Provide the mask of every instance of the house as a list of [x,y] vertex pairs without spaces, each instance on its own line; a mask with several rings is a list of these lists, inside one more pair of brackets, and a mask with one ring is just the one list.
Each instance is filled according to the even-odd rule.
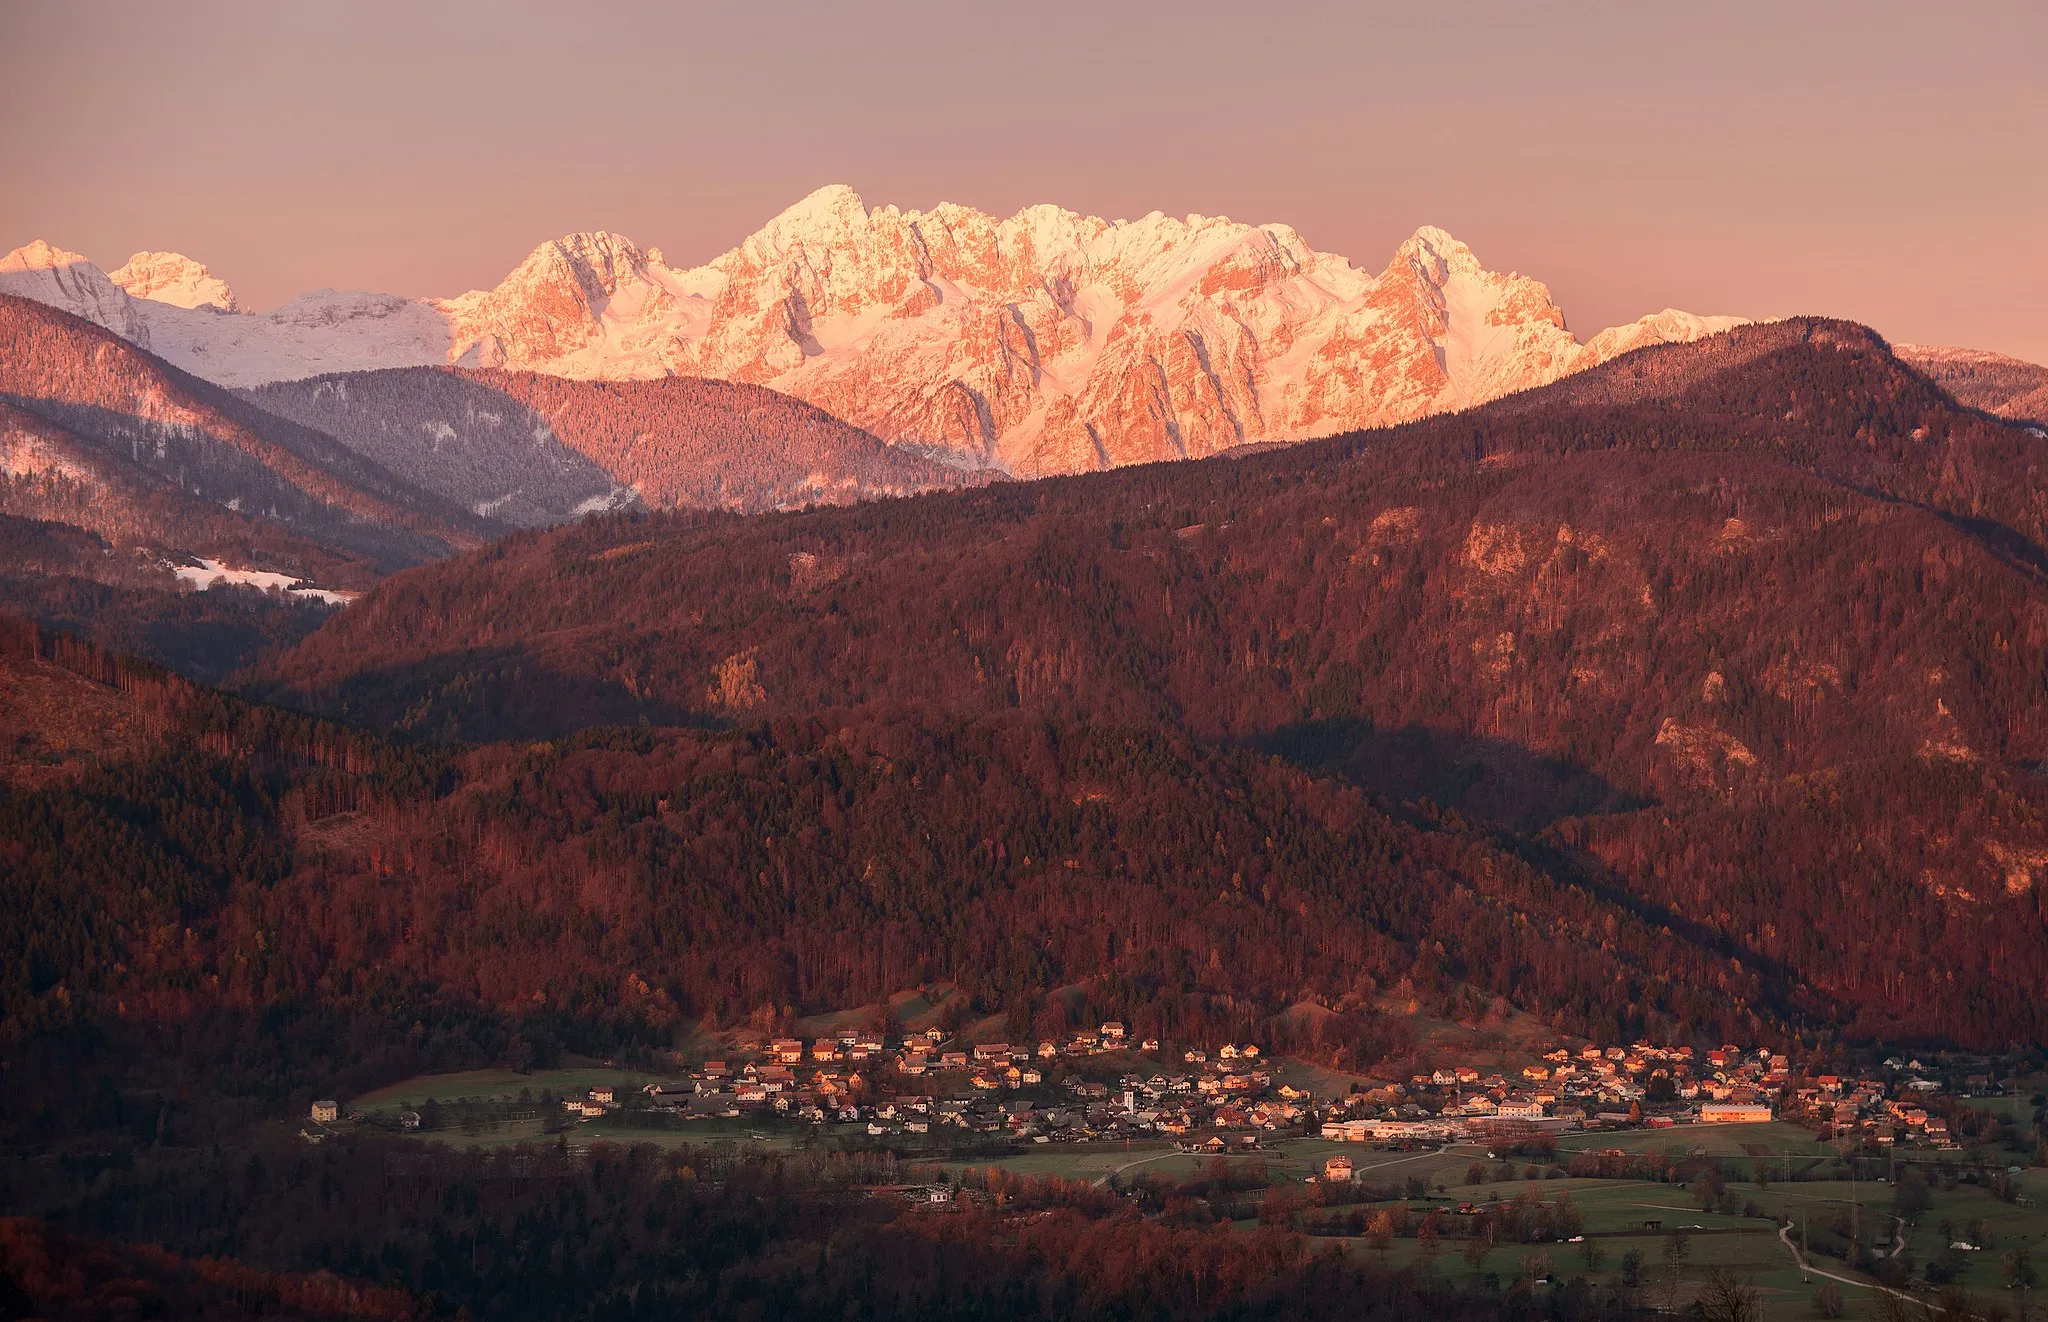
[[603,1106],[613,1105],[615,1101],[615,1090],[613,1086],[607,1085],[600,1085],[589,1089],[589,1100]]
[[949,1051],[942,1054],[940,1064],[941,1069],[965,1069],[970,1064],[966,1052],[956,1051]]
[[1126,1033],[1125,1024],[1115,1021],[1103,1023],[1100,1027],[1100,1034],[1106,1046],[1122,1046]]
[[1146,1038],[1140,1043],[1140,1048],[1143,1052],[1150,1053],[1157,1053],[1160,1048],[1160,1043],[1158,1039],[1154,1038]]
[[338,1103],[332,1099],[314,1100],[310,1108],[310,1118],[314,1123],[326,1124],[335,1122],[339,1118]]
[[1324,1165],[1323,1177],[1326,1181],[1337,1182],[1347,1182],[1352,1180],[1354,1175],[1354,1164],[1349,1156],[1337,1155],[1329,1158]]
[[978,1044],[973,1048],[974,1059],[978,1062],[997,1060],[1007,1060],[1012,1053],[1008,1044],[999,1042]]
[[800,1040],[790,1038],[774,1039],[769,1046],[770,1055],[783,1064],[798,1064],[802,1062],[805,1048]]
[[1036,1054],[1041,1059],[1053,1059],[1058,1053],[1057,1044],[1049,1040],[1042,1040],[1037,1047]]
[[415,1131],[419,1129],[421,1124],[421,1116],[417,1111],[407,1110],[401,1112],[398,1118],[402,1130],[409,1131]]
[[1700,1106],[1700,1119],[1701,1123],[1764,1123],[1773,1119],[1771,1106],[1756,1103],[1711,1101]]

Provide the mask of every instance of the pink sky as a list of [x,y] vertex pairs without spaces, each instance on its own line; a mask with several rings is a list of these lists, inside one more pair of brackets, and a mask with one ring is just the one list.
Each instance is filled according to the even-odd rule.
[[1002,214],[1040,200],[1110,217],[1197,212],[1296,225],[1313,244],[1376,270],[1415,226],[1436,223],[1469,242],[1488,265],[1546,279],[1580,335],[1666,306],[1752,316],[1820,312],[1862,319],[1897,341],[1967,344],[2048,363],[2048,3],[2043,0],[1863,0],[1325,3],[762,3],[746,5],[353,3],[332,5],[10,0],[1,10],[0,250],[40,236],[113,267],[138,248],[178,249],[207,263],[257,309],[320,285],[442,295],[494,283],[538,242],[574,229],[612,228],[687,265],[715,255],[814,186],[844,181],[873,205],[961,202]]

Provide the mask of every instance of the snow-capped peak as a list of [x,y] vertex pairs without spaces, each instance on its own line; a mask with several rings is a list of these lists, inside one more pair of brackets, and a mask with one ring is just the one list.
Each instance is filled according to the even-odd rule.
[[78,311],[198,373],[234,386],[359,367],[448,362],[509,367],[581,378],[640,379],[679,373],[768,385],[922,452],[1032,475],[1221,452],[1250,441],[1301,439],[1461,408],[1554,380],[1641,344],[1696,338],[1733,323],[1668,311],[1579,343],[1542,281],[1488,270],[1469,246],[1435,225],[1417,228],[1378,272],[1313,248],[1291,227],[1195,214],[1112,221],[1041,203],[1003,218],[950,202],[922,211],[868,205],[851,186],[817,188],[725,253],[687,270],[611,231],[581,231],[539,244],[496,286],[434,301],[332,291],[302,297],[264,317],[218,311],[232,297],[200,298],[206,271],[176,254],[141,254],[118,274],[137,300],[83,259],[39,244],[0,262],[0,287]]
[[57,248],[39,238],[0,257],[0,292],[39,301],[93,322],[143,348],[150,348],[150,334],[132,299],[99,268],[81,254]]
[[773,218],[764,229],[776,229],[794,232],[818,231],[840,233],[863,225],[867,218],[867,209],[861,197],[852,187],[842,184],[829,184],[815,190]]
[[92,264],[81,254],[56,247],[39,238],[6,254],[0,261],[0,271],[9,273],[36,270],[49,270]]
[[133,254],[125,265],[110,273],[108,278],[131,296],[188,309],[207,308],[226,313],[238,312],[240,308],[231,288],[202,264],[180,253],[143,251]]

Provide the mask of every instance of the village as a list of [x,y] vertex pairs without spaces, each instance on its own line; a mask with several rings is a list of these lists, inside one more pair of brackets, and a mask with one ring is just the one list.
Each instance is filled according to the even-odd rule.
[[[1399,1148],[1470,1141],[1504,1149],[1548,1135],[1786,1121],[1842,1146],[1957,1151],[1948,1116],[1957,1104],[2002,1090],[1990,1060],[1890,1058],[1859,1074],[1811,1072],[1784,1053],[1727,1046],[1705,1050],[1647,1044],[1557,1047],[1513,1073],[1450,1065],[1394,1083],[1337,1076],[1311,1084],[1249,1043],[1163,1049],[1158,1039],[1130,1037],[1122,1023],[1107,1022],[1064,1043],[1044,1040],[1030,1046],[951,1039],[937,1026],[898,1037],[870,1031],[765,1039],[635,1086],[605,1082],[544,1097],[570,1123],[637,1117],[646,1124],[745,1119],[915,1150],[974,1135],[983,1145],[1169,1141],[1183,1151],[1242,1151],[1282,1136]],[[345,1113],[339,1102],[316,1100],[305,1137],[314,1141]],[[419,1129],[420,1113],[408,1107],[394,1117],[402,1129]]]
[[487,1153],[513,1170],[651,1145],[681,1169],[736,1160],[794,1159],[913,1217],[1113,1203],[1174,1223],[1286,1227],[1426,1271],[1454,1251],[1461,1280],[1488,1291],[1513,1278],[1554,1284],[1573,1270],[1615,1269],[1624,1283],[1698,1234],[1699,1270],[1737,1269],[1782,1299],[1812,1299],[1817,1289],[1917,1289],[1961,1281],[1983,1289],[2030,1278],[2029,1244],[2048,1235],[2033,1168],[2048,1163],[2032,1136],[2045,1103],[2038,1057],[1797,1052],[1523,1037],[1507,1050],[1452,1052],[1440,1037],[1395,1079],[1347,1074],[1243,1041],[1191,1046],[1133,1034],[1121,1022],[1030,1045],[988,1040],[988,1021],[963,1031],[920,1025],[892,1032],[821,1025],[802,1038],[743,1029],[697,1039],[688,1057],[637,1065],[573,1059],[522,1072],[501,1068],[415,1077],[347,1101],[317,1101],[302,1141],[374,1142],[379,1131]]

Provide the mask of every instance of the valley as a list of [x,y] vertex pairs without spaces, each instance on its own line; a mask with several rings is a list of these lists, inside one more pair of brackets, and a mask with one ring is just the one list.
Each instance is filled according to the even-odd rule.
[[[1889,1290],[1999,1289],[2033,1236],[2045,978],[2047,505],[2037,479],[2048,437],[1956,397],[1863,326],[1808,317],[1650,345],[1474,409],[1211,458],[1020,482],[747,382],[565,378],[503,368],[410,365],[224,391],[75,316],[0,298],[12,330],[0,673],[0,1023],[15,1084],[6,1206],[61,1219],[69,1240],[24,1225],[15,1250],[113,1267],[125,1241],[164,1245],[164,1281],[215,1255],[378,1282],[508,1315],[546,1316],[565,1295],[521,1272],[517,1225],[598,1253],[674,1302],[827,1280],[704,1243],[720,1285],[679,1283],[670,1224],[572,1228],[542,1199],[662,1201],[690,1224],[746,1217],[792,1254],[851,1242],[855,1261],[914,1259],[1042,1225],[1042,1244],[990,1249],[990,1279],[1021,1282],[1089,1253],[1204,1254],[1275,1300],[1385,1294],[1388,1308],[1490,1317],[1509,1299],[1554,1298],[1613,1317],[1706,1299],[1738,1274],[1774,1306],[1876,1307]],[[383,1202],[345,1254],[306,1194],[314,1171],[354,1209],[401,1169],[429,1203]],[[943,1272],[910,1287],[958,1303]]]

